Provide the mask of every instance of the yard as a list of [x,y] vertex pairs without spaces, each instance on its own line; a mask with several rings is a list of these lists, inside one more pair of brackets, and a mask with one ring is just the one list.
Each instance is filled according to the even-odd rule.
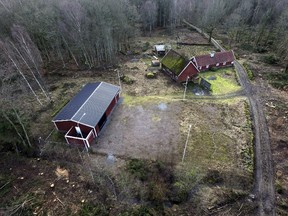
[[[247,113],[246,100],[241,97],[220,100],[198,99],[188,86],[186,101],[182,100],[184,89],[183,85],[177,84],[155,67],[151,67],[152,56],[150,55],[153,44],[162,42],[170,45],[185,56],[190,56],[209,53],[213,48],[209,46],[178,46],[176,35],[168,36],[164,31],[159,31],[150,37],[137,38],[134,49],[135,54],[125,56],[117,68],[100,71],[73,71],[58,69],[47,78],[53,104],[43,109],[34,107],[37,117],[33,123],[33,137],[43,137],[38,141],[43,145],[41,150],[42,160],[29,160],[27,167],[34,166],[33,179],[19,171],[16,178],[24,176],[23,182],[29,184],[37,178],[35,185],[29,190],[34,191],[32,195],[41,201],[41,205],[34,202],[35,206],[42,206],[32,212],[44,212],[47,208],[51,214],[58,212],[64,214],[95,210],[88,203],[97,203],[98,213],[107,209],[111,213],[128,212],[136,209],[137,216],[143,206],[163,204],[168,211],[178,215],[187,212],[213,212],[224,206],[220,211],[230,211],[239,214],[238,210],[251,209],[242,198],[247,196],[251,187],[253,161],[251,127]],[[68,148],[62,134],[52,131],[54,126],[51,121],[53,115],[88,82],[103,81],[119,85],[118,72],[134,81],[129,84],[121,81],[121,101],[115,109],[89,154],[80,152],[84,149]],[[212,95],[223,95],[237,91],[241,88],[237,83],[235,73],[231,67],[213,72],[203,72],[202,76],[212,84]],[[58,164],[69,172],[70,180],[54,175]],[[183,163],[182,161],[189,125],[191,129]],[[144,76],[150,71],[156,72],[156,78],[150,80]],[[197,43],[205,43],[201,37],[193,32]],[[180,38],[187,39],[186,30]],[[17,165],[11,161],[9,166],[13,167]],[[25,188],[19,192],[28,193]],[[54,162],[49,167],[49,160]],[[11,181],[5,177],[3,181]],[[78,196],[72,194],[76,190]],[[24,198],[20,195],[19,202]],[[18,178],[19,186],[22,180]],[[51,183],[56,185],[51,187]]]

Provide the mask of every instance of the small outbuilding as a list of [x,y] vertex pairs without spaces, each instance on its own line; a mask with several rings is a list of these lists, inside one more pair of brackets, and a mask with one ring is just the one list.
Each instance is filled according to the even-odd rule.
[[174,80],[178,82],[184,82],[188,79],[190,80],[194,77],[200,72],[192,61],[188,61],[181,55],[175,51],[171,49],[163,58],[161,61],[161,69]]
[[235,59],[235,57],[233,51],[226,51],[224,52],[211,52],[210,54],[206,55],[202,55],[193,57],[191,60],[196,66],[200,71],[205,71],[211,69],[212,67],[219,68],[233,66]]
[[166,49],[165,45],[161,45],[163,44],[159,45],[154,45],[153,52],[159,56],[164,56],[166,53]]
[[119,100],[120,94],[120,87],[104,82],[97,82],[95,83],[90,83],[85,85],[72,99],[55,117],[52,121],[58,131],[66,133],[65,138],[68,144],[78,144],[83,145],[88,149],[102,129],[111,113],[114,108]]

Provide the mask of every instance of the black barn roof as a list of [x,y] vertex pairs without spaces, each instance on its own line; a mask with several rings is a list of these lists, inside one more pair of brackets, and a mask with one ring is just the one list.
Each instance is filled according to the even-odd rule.
[[98,82],[94,83],[90,83],[85,85],[72,99],[55,117],[52,122],[63,121],[73,121],[77,122],[94,127],[95,127],[105,112],[111,102],[120,90],[118,86],[103,82]]

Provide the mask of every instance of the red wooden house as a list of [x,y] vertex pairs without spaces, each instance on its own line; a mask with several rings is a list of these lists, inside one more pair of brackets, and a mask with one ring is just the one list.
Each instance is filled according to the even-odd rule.
[[55,125],[56,129],[61,132],[65,132],[65,138],[68,144],[81,144],[88,148],[98,135],[105,124],[109,116],[119,100],[120,91],[119,87],[108,83],[102,82],[97,82],[95,83],[86,84],[74,97],[55,117],[52,121]]
[[200,71],[203,71],[211,69],[212,67],[219,68],[224,67],[233,66],[235,59],[235,57],[233,51],[226,51],[224,52],[211,52],[210,54],[206,55],[196,56],[191,59],[192,61]]
[[162,71],[163,71],[167,74],[174,80],[178,82],[184,82],[188,79],[190,80],[194,77],[200,72],[192,61],[187,61],[185,58],[175,51],[171,49],[163,58],[161,61],[161,65]]

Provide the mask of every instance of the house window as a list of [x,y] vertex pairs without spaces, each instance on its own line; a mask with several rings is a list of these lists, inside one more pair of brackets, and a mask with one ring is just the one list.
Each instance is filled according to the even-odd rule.
[[223,65],[226,65],[226,62],[224,62]]
[[219,63],[217,63],[216,66],[217,68],[219,65]]
[[209,65],[206,65],[206,69],[210,68],[209,67]]

